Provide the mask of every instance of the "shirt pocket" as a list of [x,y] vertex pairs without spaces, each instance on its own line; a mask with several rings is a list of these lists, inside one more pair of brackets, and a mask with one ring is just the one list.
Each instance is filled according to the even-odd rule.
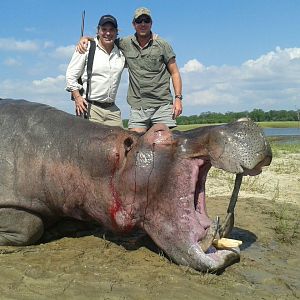
[[152,52],[143,56],[144,65],[145,69],[152,72],[156,72],[160,71],[163,67],[164,65],[163,56],[160,52],[156,51],[152,51]]
[[128,52],[125,57],[126,61],[126,65],[127,64],[129,68],[132,67],[133,67],[138,65],[138,59],[139,53],[133,52]]

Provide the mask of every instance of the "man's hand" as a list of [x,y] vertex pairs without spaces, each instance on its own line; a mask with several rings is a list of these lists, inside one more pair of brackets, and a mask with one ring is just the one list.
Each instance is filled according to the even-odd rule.
[[87,106],[88,104],[86,100],[80,95],[76,95],[75,97],[74,95],[75,105],[76,115],[79,116],[80,116],[86,112],[87,110]]
[[175,99],[175,100],[173,104],[172,117],[174,119],[176,119],[182,112],[182,101],[180,99],[176,98]]
[[87,37],[82,37],[76,47],[76,51],[77,51],[81,54],[83,54],[87,51],[89,38]]

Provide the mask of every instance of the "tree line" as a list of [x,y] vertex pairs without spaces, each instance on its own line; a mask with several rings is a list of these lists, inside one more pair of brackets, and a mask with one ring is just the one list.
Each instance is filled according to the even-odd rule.
[[266,112],[261,109],[255,109],[250,112],[249,111],[237,112],[229,112],[223,113],[209,112],[211,111],[201,113],[200,115],[181,116],[176,119],[178,125],[200,124],[223,123],[228,123],[236,120],[240,118],[246,117],[250,118],[255,122],[278,121],[299,121],[299,117],[300,111],[286,110],[271,110]]
[[[200,115],[180,116],[176,119],[177,125],[203,124],[222,123],[229,123],[241,118],[246,117],[251,119],[256,122],[277,121],[300,121],[300,110],[271,110],[266,112],[261,109],[254,109],[250,113],[249,111],[235,112],[229,112],[223,113],[209,112],[211,111],[201,113]],[[124,119],[123,122],[124,127],[128,127],[128,119]]]

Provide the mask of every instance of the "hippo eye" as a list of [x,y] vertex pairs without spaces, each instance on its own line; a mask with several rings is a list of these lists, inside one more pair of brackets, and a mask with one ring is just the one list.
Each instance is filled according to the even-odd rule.
[[125,155],[127,155],[127,153],[131,150],[133,143],[134,142],[132,138],[129,137],[125,139],[124,142]]

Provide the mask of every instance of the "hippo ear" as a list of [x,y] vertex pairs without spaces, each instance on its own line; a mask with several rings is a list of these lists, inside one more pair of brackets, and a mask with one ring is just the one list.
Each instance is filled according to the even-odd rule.
[[131,137],[127,137],[124,141],[125,157],[132,148],[134,142],[132,138]]

